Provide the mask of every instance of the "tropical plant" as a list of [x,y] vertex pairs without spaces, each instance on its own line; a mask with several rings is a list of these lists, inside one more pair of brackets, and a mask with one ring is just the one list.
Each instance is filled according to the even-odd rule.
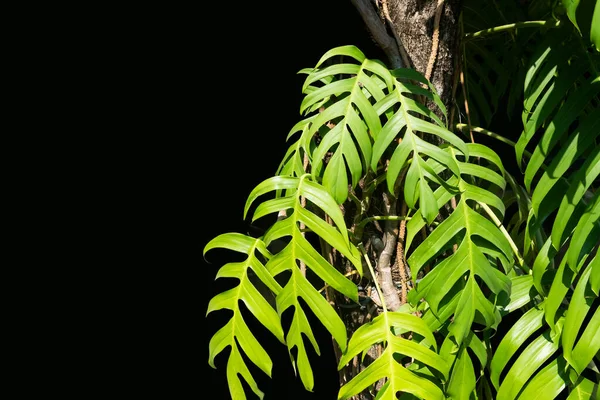
[[[464,3],[461,65],[467,76],[453,106],[460,122],[455,124],[431,82],[411,68],[389,68],[381,61],[369,59],[354,45],[330,49],[306,74],[300,111],[304,117],[287,134],[291,144],[274,176],[258,184],[247,199],[243,215],[253,220],[268,219],[270,227],[260,237],[228,232],[209,241],[203,252],[220,247],[243,254],[244,260],[221,266],[216,277],[238,278],[236,286],[213,297],[206,313],[222,309],[232,310],[232,318],[211,338],[209,364],[215,368],[215,357],[229,347],[226,372],[232,399],[247,398],[240,377],[259,398],[263,395],[246,363],[250,362],[271,377],[272,359],[247,325],[241,303],[276,339],[287,346],[294,369],[307,390],[313,390],[314,380],[308,345],[319,355],[320,349],[307,315],[308,310],[331,333],[342,375],[338,399],[358,398],[489,399],[591,399],[597,396],[600,374],[600,257],[597,252],[600,240],[600,1],[516,2],[501,10],[494,0]],[[489,126],[501,107],[512,118],[521,114],[521,132],[493,132],[476,124]],[[513,146],[515,157],[502,158],[493,150],[492,139]],[[283,329],[282,314],[292,314],[289,328]]]

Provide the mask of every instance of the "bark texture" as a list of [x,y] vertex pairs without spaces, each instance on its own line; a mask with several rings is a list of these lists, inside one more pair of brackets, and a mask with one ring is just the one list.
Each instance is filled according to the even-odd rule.
[[[400,38],[410,61],[412,67],[423,74],[425,74],[432,50],[432,41],[434,29],[434,18],[438,4],[438,0],[386,0],[391,20],[393,24],[389,29],[394,29]],[[447,109],[450,110],[452,103],[452,86],[456,71],[456,59],[459,55],[458,41],[459,37],[459,26],[460,0],[444,0],[441,4],[442,9],[439,27],[439,41],[432,75],[430,79],[438,92]]]
[[393,68],[402,67],[414,68],[425,76],[432,53],[432,48],[435,26],[435,16],[437,8],[441,8],[439,27],[438,43],[433,66],[431,80],[449,111],[452,104],[452,92],[453,80],[456,75],[456,61],[460,54],[458,46],[459,40],[459,17],[461,6],[461,0],[351,0],[376,42],[388,56],[387,64]]

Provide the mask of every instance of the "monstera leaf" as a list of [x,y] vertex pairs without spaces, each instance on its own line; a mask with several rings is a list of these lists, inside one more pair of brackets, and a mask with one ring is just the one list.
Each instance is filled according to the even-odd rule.
[[[292,306],[294,310],[293,318],[285,340],[291,355],[292,348],[297,347],[297,368],[306,390],[313,390],[314,378],[305,347],[302,335],[307,337],[318,355],[320,350],[299,299],[302,298],[319,320],[332,335],[342,350],[346,348],[347,337],[344,323],[322,294],[317,291],[298,267],[298,261],[302,262],[328,285],[354,301],[358,301],[357,287],[323,258],[304,236],[300,229],[300,222],[346,257],[362,274],[362,267],[359,250],[350,243],[343,216],[335,201],[325,188],[310,180],[310,175],[306,174],[298,178],[279,176],[268,179],[260,184],[251,192],[246,203],[244,216],[258,197],[273,191],[285,191],[285,195],[261,202],[253,213],[253,220],[272,213],[286,211],[287,217],[274,223],[264,236],[264,241],[267,246],[275,240],[286,237],[290,239],[287,245],[267,262],[266,267],[271,275],[275,277],[288,270],[292,275],[276,297],[277,312],[281,315]],[[301,196],[332,219],[336,226],[330,225],[320,217],[302,206]]]
[[237,287],[216,295],[208,304],[207,315],[213,311],[225,308],[233,311],[233,315],[227,324],[214,334],[209,344],[209,364],[215,369],[214,358],[229,345],[231,349],[227,363],[227,376],[231,397],[236,400],[246,398],[239,376],[241,375],[255,394],[262,398],[264,393],[259,389],[247,366],[241,354],[243,350],[247,357],[267,375],[271,377],[272,361],[268,355],[249,329],[243,318],[239,304],[241,300],[257,320],[269,330],[280,342],[284,343],[283,332],[279,317],[276,312],[249,280],[249,271],[253,272],[274,294],[280,293],[282,289],[267,270],[256,254],[257,252],[263,257],[269,259],[271,255],[262,240],[235,233],[227,233],[214,238],[205,246],[204,253],[215,248],[224,248],[246,254],[247,258],[242,262],[227,264],[220,268],[216,278],[237,278],[239,282]]
[[[497,226],[477,212],[472,209],[472,204],[490,204],[502,214],[505,210],[502,201],[490,191],[462,179],[457,183],[461,193],[456,208],[449,217],[433,230],[426,240],[417,247],[407,260],[411,268],[412,276],[416,277],[425,264],[458,242],[457,252],[446,257],[433,268],[418,284],[415,290],[411,291],[409,298],[414,304],[423,297],[433,313],[439,318],[442,314],[440,309],[448,300],[454,304],[454,320],[448,328],[459,346],[467,335],[475,319],[476,311],[485,319],[480,323],[488,327],[496,325],[499,318],[494,302],[487,298],[475,277],[478,276],[496,296],[503,292],[509,296],[511,281],[505,274],[512,265],[513,252],[506,238]],[[457,160],[461,174],[468,178],[478,178],[502,189],[506,186],[502,176],[490,168]],[[468,144],[471,155],[487,161],[502,173],[503,168],[499,158],[494,152],[481,145]],[[409,248],[415,235],[423,225],[423,220],[414,217],[407,226],[408,231],[407,248]],[[442,186],[438,190],[437,198],[446,203],[449,199],[442,194],[446,189]],[[495,264],[496,259],[501,260],[505,273],[498,270]],[[452,293],[453,287],[460,291],[450,299],[447,293]],[[445,307],[444,314],[449,319],[452,311]]]
[[304,165],[305,157],[309,157],[311,145],[308,134],[311,124],[310,124],[313,117],[302,120],[293,126],[286,139],[288,140],[297,133],[301,132],[300,138],[297,139],[288,149],[279,167],[278,167],[276,175],[300,177],[306,173]]
[[[446,393],[450,398],[457,399],[470,398],[472,393],[477,390],[477,378],[474,364],[467,350],[469,350],[476,356],[480,366],[477,375],[480,375],[487,364],[488,356],[486,346],[472,331],[465,339],[462,345],[458,346],[447,336],[440,349],[440,354],[452,367],[449,380],[447,386]],[[478,386],[487,386],[487,380],[481,377],[480,381],[486,381],[485,384],[482,383]]]
[[[340,389],[338,400],[347,399],[361,392],[366,388],[381,379],[387,378],[387,382],[382,386],[377,395],[377,399],[395,399],[398,392],[408,393],[427,399],[445,399],[439,379],[433,378],[429,379],[408,369],[400,362],[403,356],[409,357],[428,366],[439,372],[445,380],[448,376],[448,366],[444,359],[436,353],[436,343],[432,333],[424,321],[410,314],[384,311],[384,313],[358,329],[351,338],[347,350],[340,360],[338,367],[340,369],[356,356],[367,351],[370,347],[381,343],[385,348],[381,355],[367,367]],[[394,334],[391,329],[401,330],[405,332],[414,332],[424,339],[420,342],[403,338]]]
[[[419,74],[407,69],[398,69],[393,71],[396,78],[394,90],[388,95],[377,103],[376,107],[382,112],[397,107],[398,109],[384,126],[375,141],[371,166],[373,170],[377,170],[377,164],[386,150],[395,139],[399,141],[391,157],[387,170],[387,183],[390,193],[397,192],[394,187],[401,170],[408,164],[408,159],[412,155],[404,184],[404,198],[408,206],[414,209],[419,199],[421,214],[430,224],[436,216],[438,209],[429,180],[443,185],[443,180],[426,162],[426,158],[432,158],[447,168],[456,176],[460,175],[459,167],[450,154],[422,139],[420,133],[426,133],[434,135],[450,143],[468,157],[468,149],[464,142],[448,130],[442,122],[434,113],[411,97],[415,94],[421,94],[433,100],[445,115],[446,110],[428,81]],[[409,82],[411,79],[427,86],[431,90],[426,90]],[[429,122],[421,118],[423,115],[434,122]]]
[[[322,180],[324,185],[340,205],[348,198],[348,181],[346,169],[350,170],[351,186],[355,187],[371,161],[372,145],[372,138],[376,138],[382,126],[379,117],[370,101],[371,96],[376,100],[384,97],[384,90],[379,86],[379,82],[385,82],[388,90],[392,89],[393,79],[388,69],[379,62],[367,59],[362,52],[353,46],[343,46],[328,51],[317,64],[314,70],[308,74],[302,90],[307,94],[301,105],[301,113],[312,110],[316,104],[322,104],[325,100],[328,105],[323,112],[311,119],[307,134],[310,139],[318,132],[322,137],[314,152],[310,154],[311,158],[312,172],[315,176],[320,176],[324,165],[323,160],[328,152],[333,153],[324,170]],[[323,68],[319,68],[324,62],[335,56],[345,56],[358,62],[337,64]],[[316,82],[322,81],[329,78],[320,88],[307,91]],[[341,74],[344,79],[333,79]]]

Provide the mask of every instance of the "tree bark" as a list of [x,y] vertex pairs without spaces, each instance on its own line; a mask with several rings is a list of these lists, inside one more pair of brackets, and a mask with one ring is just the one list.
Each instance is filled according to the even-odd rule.
[[[432,48],[435,26],[435,18],[436,10],[441,6],[441,12],[439,24],[439,39],[430,79],[448,110],[452,107],[452,87],[456,72],[456,62],[459,55],[459,16],[462,0],[352,0],[372,34],[374,38],[388,57],[387,63],[392,67],[397,67],[397,50],[389,50],[390,44],[395,40],[400,52],[405,51],[410,65],[402,65],[403,67],[414,68],[425,76],[432,53]],[[379,22],[373,21],[373,15],[379,15]],[[383,27],[387,31],[387,36],[382,34]]]
[[448,110],[452,107],[452,86],[456,71],[456,62],[460,53],[458,48],[459,38],[459,26],[460,0],[444,0],[440,2],[433,0],[387,0],[391,19],[393,24],[391,28],[395,30],[400,38],[413,68],[425,75],[432,51],[432,45],[434,29],[435,15],[438,4],[442,7],[439,25],[438,47],[430,79]]

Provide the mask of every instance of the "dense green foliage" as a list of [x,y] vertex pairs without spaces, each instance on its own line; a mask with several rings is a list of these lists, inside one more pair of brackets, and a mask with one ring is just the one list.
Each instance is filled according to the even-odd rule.
[[[378,345],[380,357],[365,363],[339,390],[340,400],[368,390],[379,399],[409,398],[438,399],[553,399],[560,395],[573,399],[592,399],[598,392],[600,357],[600,257],[597,253],[600,239],[600,52],[600,2],[566,0],[557,3],[535,0],[528,3],[508,2],[499,9],[496,1],[465,1],[463,13],[462,67],[466,74],[465,92],[471,114],[466,113],[463,94],[456,95],[456,117],[452,119],[430,82],[412,69],[390,69],[350,45],[329,50],[314,67],[301,71],[307,75],[303,88],[302,118],[287,135],[291,144],[274,176],[259,184],[249,195],[244,212],[248,217],[273,219],[272,225],[261,238],[228,232],[207,243],[204,252],[221,247],[247,255],[245,261],[224,265],[216,277],[238,278],[238,285],[212,298],[207,313],[225,308],[234,311],[231,319],[210,341],[210,362],[228,346],[227,375],[232,399],[245,399],[241,376],[256,395],[263,397],[241,354],[270,376],[272,360],[245,324],[239,301],[281,342],[288,346],[294,367],[307,390],[313,390],[314,380],[306,345],[320,351],[300,298],[329,332],[340,350],[339,369]],[[406,221],[406,237],[401,239],[410,280],[404,283],[408,301],[393,311],[387,307],[377,277],[381,273],[372,241],[375,223],[382,221]],[[378,298],[377,312],[350,337],[337,305],[373,303]],[[486,129],[501,109],[510,118],[522,117],[520,132],[491,132]],[[490,146],[477,142],[484,135],[514,145],[514,157],[501,159]],[[282,329],[281,315],[292,308],[293,315],[289,329]],[[373,295],[359,294],[358,286],[373,287]],[[383,212],[386,200],[392,199],[389,212]],[[270,303],[265,293],[273,294],[275,301]]]

